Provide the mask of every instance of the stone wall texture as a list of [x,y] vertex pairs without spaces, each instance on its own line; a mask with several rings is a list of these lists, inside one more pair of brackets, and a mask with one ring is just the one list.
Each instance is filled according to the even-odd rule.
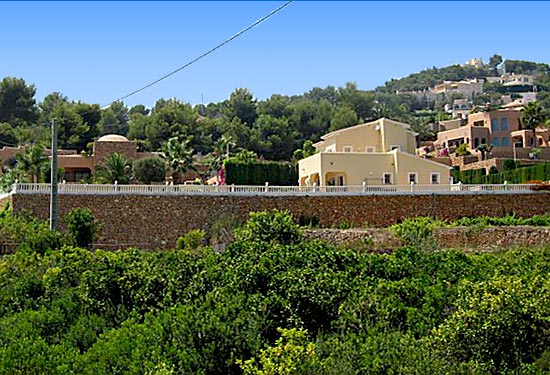
[[[434,230],[434,238],[438,249],[451,248],[467,251],[484,252],[496,251],[516,247],[541,247],[550,245],[550,228],[544,227],[520,226],[511,226],[507,227],[487,227],[483,228],[469,227],[438,228]],[[373,252],[389,252],[403,245],[402,241],[397,238],[389,229],[373,228],[365,229],[361,228],[344,230],[334,229],[307,229],[302,231],[305,238],[325,241],[334,245],[344,246],[349,245],[357,249],[366,249]]]
[[[193,229],[205,229],[209,234],[212,228],[218,228],[228,223],[243,222],[248,218],[249,212],[275,209],[288,210],[303,221],[315,220],[321,227],[334,228],[343,226],[386,227],[409,217],[428,216],[451,220],[466,217],[485,215],[498,217],[513,213],[521,218],[549,212],[550,192],[535,192],[531,194],[507,194],[417,195],[325,196],[220,196],[204,195],[170,196],[108,195],[60,195],[58,205],[60,226],[64,227],[63,217],[72,209],[79,207],[89,208],[102,226],[101,237],[98,242],[108,247],[142,246],[152,248],[170,248],[175,246],[177,238]],[[10,199],[15,213],[26,210],[43,219],[49,218],[49,195],[39,195],[13,194]]]

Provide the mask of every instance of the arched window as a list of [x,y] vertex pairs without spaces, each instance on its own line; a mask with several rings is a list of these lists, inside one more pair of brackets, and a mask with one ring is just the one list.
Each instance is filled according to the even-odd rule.
[[541,146],[543,145],[543,139],[542,138],[538,138],[538,145]]
[[501,139],[501,143],[502,147],[509,147],[509,139],[506,137],[504,137]]
[[508,131],[509,127],[508,126],[508,119],[506,118],[502,118],[501,121],[501,131]]
[[494,118],[492,119],[491,120],[491,131],[494,132],[498,131],[499,130],[498,127],[498,119]]
[[486,139],[484,138],[481,139],[481,144],[486,144]]
[[474,138],[474,147],[478,147],[479,145],[479,138],[475,137],[477,138]]
[[500,143],[498,138],[494,138],[493,141],[493,146],[496,147],[500,147]]

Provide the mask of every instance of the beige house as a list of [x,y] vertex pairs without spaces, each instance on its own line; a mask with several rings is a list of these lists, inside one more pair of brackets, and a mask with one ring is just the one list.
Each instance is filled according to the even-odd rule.
[[409,125],[388,119],[382,118],[375,121],[332,132],[321,137],[323,140],[314,145],[318,152],[314,155],[299,161],[299,186],[343,186],[382,185],[388,184],[403,185],[412,183],[421,184],[450,184],[450,167],[425,159],[415,156],[416,139],[416,133],[412,132]]

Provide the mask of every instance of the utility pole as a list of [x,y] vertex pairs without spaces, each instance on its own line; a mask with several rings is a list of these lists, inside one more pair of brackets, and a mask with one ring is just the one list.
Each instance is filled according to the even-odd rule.
[[51,123],[52,128],[51,153],[51,182],[50,205],[50,230],[57,230],[57,207],[58,179],[58,171],[57,148],[57,120],[53,119]]

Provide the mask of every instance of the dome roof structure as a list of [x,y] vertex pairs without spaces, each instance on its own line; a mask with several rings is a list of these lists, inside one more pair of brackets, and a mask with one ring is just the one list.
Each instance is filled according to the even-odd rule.
[[96,142],[129,142],[129,140],[125,137],[121,135],[115,134],[108,134],[99,138]]

